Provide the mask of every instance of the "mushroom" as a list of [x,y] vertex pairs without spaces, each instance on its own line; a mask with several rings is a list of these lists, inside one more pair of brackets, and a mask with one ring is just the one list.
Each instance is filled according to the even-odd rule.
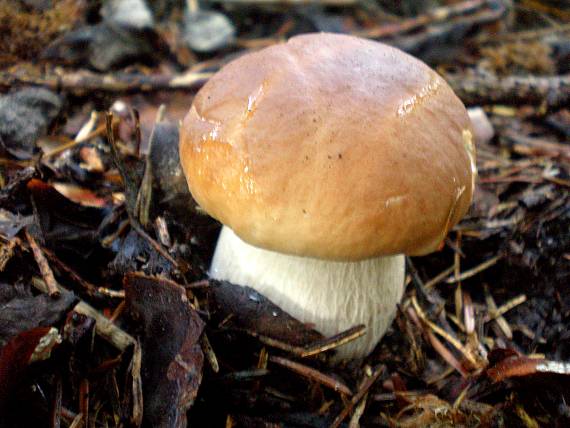
[[223,224],[210,270],[212,278],[252,287],[296,318],[328,336],[362,323],[368,328],[364,336],[339,348],[337,356],[341,359],[367,356],[373,349],[392,322],[404,289],[405,255],[421,255],[437,250],[449,230],[465,215],[471,201],[476,173],[469,118],[463,105],[443,79],[422,62],[391,46],[350,36],[321,33],[292,37],[288,42],[243,55],[220,69],[198,93],[181,127],[180,158],[193,197],[206,212]]

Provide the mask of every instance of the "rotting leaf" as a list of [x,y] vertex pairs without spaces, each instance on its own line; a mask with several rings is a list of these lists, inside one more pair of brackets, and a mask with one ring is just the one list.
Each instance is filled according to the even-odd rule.
[[[130,272],[141,270],[149,274],[160,274],[164,275],[172,272],[174,266],[160,254],[152,248],[148,241],[143,238],[135,230],[131,230],[121,242],[119,250],[116,256],[109,265],[110,270],[114,273],[124,275]],[[141,260],[145,262],[141,267]]]
[[58,192],[49,184],[37,179],[33,179],[28,182],[27,186],[33,197],[43,238],[52,248],[64,244],[68,245],[73,241],[82,248],[76,250],[84,255],[89,243],[95,243],[97,238],[97,229],[103,218],[105,210],[91,207],[84,207],[71,201]]
[[5,239],[11,239],[18,234],[18,233],[22,228],[31,224],[32,220],[32,216],[22,216],[0,208],[0,235]]
[[97,195],[92,191],[74,184],[64,183],[53,183],[53,188],[59,193],[71,201],[80,205],[87,207],[103,208],[109,204],[108,200]]
[[198,341],[205,325],[190,305],[183,287],[169,280],[150,277],[137,273],[125,275],[124,282],[127,306],[134,321],[140,325],[141,330],[143,395],[144,399],[144,425],[155,427],[186,427],[186,412],[192,405],[196,397],[202,377],[203,354]]
[[53,299],[44,294],[35,296],[21,289],[5,283],[0,283],[0,347],[5,345],[11,338],[22,332],[41,326],[51,326],[59,320],[64,317],[67,312],[76,301],[75,295],[70,292],[62,293],[58,299]]
[[21,332],[10,340],[4,347],[0,348],[0,415],[6,405],[10,395],[10,391],[14,388],[21,379],[28,365],[35,361],[40,361],[49,358],[52,348],[61,342],[61,338],[55,328],[51,327],[36,327],[27,331]]
[[21,195],[21,190],[27,183],[36,173],[34,167],[27,167],[16,172],[10,181],[0,189],[0,206],[6,207],[7,202],[16,197]]
[[216,311],[216,315],[222,319],[231,318],[229,322],[237,327],[254,331],[259,334],[283,341],[296,346],[303,346],[324,339],[322,335],[289,315],[269,300],[249,287],[235,285],[225,281],[210,281],[211,285],[209,289],[210,295],[210,305]]
[[524,377],[534,375],[557,375],[564,376],[567,383],[570,378],[570,364],[564,362],[550,361],[543,358],[531,358],[523,355],[513,354],[509,355],[505,353],[506,357],[490,367],[486,370],[486,374],[495,382],[499,382],[508,379],[513,378]]
[[0,97],[0,145],[14,157],[20,159],[31,159],[36,147],[36,140],[47,132],[49,124],[58,116],[62,106],[62,98],[57,94],[46,89],[31,87]]

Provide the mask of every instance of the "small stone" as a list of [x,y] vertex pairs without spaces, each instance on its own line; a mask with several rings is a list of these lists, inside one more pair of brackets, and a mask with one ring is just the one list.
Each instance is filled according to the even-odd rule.
[[184,22],[183,37],[187,45],[194,51],[205,53],[215,51],[230,46],[234,41],[236,30],[234,25],[229,18],[219,12],[211,11],[196,10],[191,12],[186,13]]
[[154,22],[152,13],[144,0],[107,0],[103,5],[100,12],[105,21],[113,23],[117,25],[139,29],[149,29],[154,26]]
[[55,93],[43,88],[27,88],[16,92],[0,97],[0,145],[11,155],[19,159],[30,159],[34,152],[38,138],[45,135],[51,122],[58,116],[62,106],[62,99]]
[[485,112],[481,107],[468,108],[468,114],[471,120],[472,126],[473,127],[475,143],[478,144],[485,144],[491,141],[495,133],[493,126],[490,121]]
[[160,53],[155,46],[157,37],[153,29],[140,29],[116,24],[112,22],[103,21],[96,25],[81,27],[62,36],[49,45],[41,54],[44,59],[61,62],[70,65],[84,66],[86,62],[92,67],[100,71],[108,71],[138,61],[152,61]]

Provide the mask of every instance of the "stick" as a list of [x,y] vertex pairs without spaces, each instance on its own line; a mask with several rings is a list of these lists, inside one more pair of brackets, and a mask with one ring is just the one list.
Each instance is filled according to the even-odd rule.
[[33,237],[27,229],[24,229],[24,233],[29,244],[32,249],[33,254],[42,276],[44,280],[47,287],[47,294],[51,297],[60,297],[60,292],[58,288],[56,280],[45,256],[42,252],[39,246]]
[[100,74],[85,70],[67,73],[63,72],[56,73],[52,71],[43,76],[38,76],[31,73],[24,68],[0,72],[0,85],[9,87],[18,84],[29,84],[42,86],[58,91],[62,90],[80,95],[94,91],[117,93],[132,92],[148,92],[164,90],[189,89],[197,89],[209,79],[213,73],[207,72],[200,73],[190,72],[174,75],[145,75],[141,73],[128,73]]
[[500,78],[495,75],[490,75],[460,76],[447,75],[446,80],[465,104],[470,105],[493,104],[519,105],[528,104],[541,104],[549,111],[570,105],[570,74],[546,77],[526,76],[511,76]]
[[352,392],[344,383],[313,368],[281,357],[271,356],[270,361],[287,368],[294,372],[314,381],[335,391],[339,392],[348,396],[352,396]]
[[[72,309],[76,312],[93,318],[96,322],[96,332],[116,348],[121,351],[124,351],[127,347],[136,343],[135,339],[114,324],[107,318],[98,311],[83,301],[81,301]],[[49,291],[47,284],[42,280],[36,277],[32,277],[32,285],[39,290],[45,293]],[[59,292],[68,291],[56,283]]]
[[364,396],[376,381],[383,372],[386,367],[382,365],[373,372],[371,376],[367,378],[359,390],[336,418],[330,426],[330,428],[338,428],[342,422],[346,417],[359,402]]

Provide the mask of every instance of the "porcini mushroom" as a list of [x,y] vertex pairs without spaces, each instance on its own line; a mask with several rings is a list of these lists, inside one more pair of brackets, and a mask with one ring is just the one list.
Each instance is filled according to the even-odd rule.
[[284,43],[246,54],[224,66],[198,93],[181,127],[180,158],[191,192],[202,209],[224,224],[209,273],[214,278],[252,287],[293,316],[328,336],[362,323],[367,327],[366,335],[338,349],[340,359],[367,356],[389,327],[403,292],[405,268],[404,254],[422,255],[437,249],[451,227],[461,219],[470,204],[476,174],[469,119],[463,105],[443,79],[425,64],[403,52],[383,44],[350,36],[321,33],[297,36]]

